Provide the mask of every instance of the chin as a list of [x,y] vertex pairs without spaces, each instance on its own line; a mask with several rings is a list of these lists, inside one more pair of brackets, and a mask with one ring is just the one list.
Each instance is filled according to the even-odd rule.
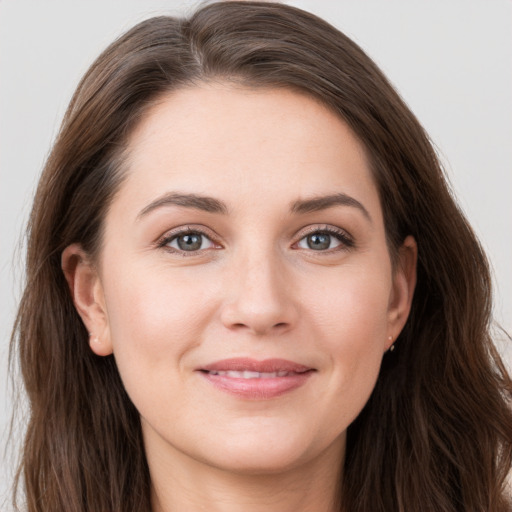
[[284,473],[300,466],[307,457],[303,452],[292,447],[283,447],[273,450],[261,450],[259,445],[256,450],[254,447],[248,447],[237,451],[232,449],[226,452],[220,457],[215,457],[216,460],[210,462],[215,466],[230,473],[242,475],[268,475]]
[[289,471],[313,459],[330,445],[327,441],[325,446],[313,441],[308,431],[289,430],[276,428],[269,429],[246,432],[241,432],[223,437],[228,442],[211,444],[208,449],[209,463],[221,469],[240,474],[251,474],[255,475],[274,474]]

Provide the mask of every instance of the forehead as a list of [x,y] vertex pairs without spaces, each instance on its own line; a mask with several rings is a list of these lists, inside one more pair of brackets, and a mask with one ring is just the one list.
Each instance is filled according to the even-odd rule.
[[341,192],[354,196],[359,200],[371,203],[380,211],[378,196],[363,145],[341,118],[318,101],[304,94],[285,89],[255,89],[227,84],[205,84],[171,92],[158,100],[147,113],[130,137],[128,147],[128,176],[124,186],[133,199],[150,201],[156,193],[173,190],[223,196],[227,201],[264,200],[267,204],[273,200],[292,201],[302,197]]

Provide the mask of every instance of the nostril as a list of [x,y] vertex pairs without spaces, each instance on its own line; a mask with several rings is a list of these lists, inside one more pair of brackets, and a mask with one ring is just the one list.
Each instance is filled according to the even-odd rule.
[[283,333],[294,325],[297,319],[297,309],[293,302],[287,298],[278,296],[271,298],[268,293],[257,295],[253,287],[251,293],[246,287],[240,292],[240,296],[230,300],[223,304],[221,309],[220,318],[224,326],[231,330],[240,332],[247,330],[259,335],[273,331],[276,333]]
[[[241,322],[231,324],[231,329],[239,330],[244,329],[249,329],[259,333],[267,332],[269,330],[261,326],[251,326],[245,323]],[[288,328],[290,324],[286,322],[280,322],[273,325],[270,329],[273,330],[283,330]]]

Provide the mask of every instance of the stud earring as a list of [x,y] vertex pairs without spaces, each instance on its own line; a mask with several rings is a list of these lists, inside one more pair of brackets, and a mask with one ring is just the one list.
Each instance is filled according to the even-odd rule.
[[[395,349],[395,345],[393,342],[390,347],[388,349],[389,352],[393,352]],[[391,336],[389,336],[388,339],[391,343],[393,341],[393,337]]]

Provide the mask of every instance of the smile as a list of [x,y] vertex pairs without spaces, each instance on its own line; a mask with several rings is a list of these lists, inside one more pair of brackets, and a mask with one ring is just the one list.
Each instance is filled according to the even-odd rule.
[[261,361],[245,358],[238,358],[219,361],[198,369],[207,382],[219,390],[226,392],[239,398],[250,400],[265,400],[277,397],[303,386],[317,370],[294,362],[281,359],[272,359]]
[[226,376],[232,378],[255,379],[266,379],[280,377],[285,377],[296,374],[293,372],[282,371],[274,372],[265,372],[243,371],[212,371],[207,373],[211,375],[215,375]]

